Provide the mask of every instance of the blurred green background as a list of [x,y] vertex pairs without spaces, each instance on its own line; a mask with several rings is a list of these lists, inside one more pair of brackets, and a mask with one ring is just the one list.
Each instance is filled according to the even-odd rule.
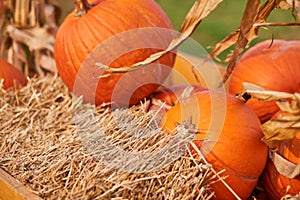
[[[247,0],[225,0],[219,4],[217,8],[201,22],[191,37],[199,43],[210,52],[212,47],[232,32],[234,32],[239,25]],[[185,16],[194,3],[194,0],[155,0],[163,9],[169,17],[174,26],[175,30],[179,30],[180,26],[183,21]],[[252,45],[262,40],[274,38],[281,39],[300,39],[300,26],[296,27],[278,27],[260,28],[258,38],[254,40],[251,44]],[[292,15],[292,10],[287,10],[275,9],[271,14],[267,21],[268,22],[294,22],[295,20]],[[65,1],[61,1],[63,5],[63,11],[64,15],[72,10],[74,0],[67,0]],[[266,1],[262,1],[263,4]]]

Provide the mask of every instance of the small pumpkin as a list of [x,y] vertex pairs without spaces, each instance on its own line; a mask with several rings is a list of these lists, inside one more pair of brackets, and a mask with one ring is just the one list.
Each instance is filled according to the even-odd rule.
[[[169,53],[165,55],[157,61],[135,71],[123,74],[116,74],[105,77],[101,76],[109,74],[104,69],[96,65],[97,62],[113,68],[127,67],[144,60],[154,53],[166,49],[174,36],[172,33],[173,27],[168,17],[155,1],[151,0],[103,0],[93,1],[93,6],[89,5],[86,0],[81,0],[74,12],[68,15],[61,25],[57,33],[54,48],[54,55],[58,72],[66,86],[77,95],[82,95],[85,100],[96,104],[109,103],[113,101],[120,106],[126,106],[136,104],[153,93],[168,76],[172,68],[175,58],[175,53]],[[138,30],[146,30],[143,34]],[[120,52],[125,49],[127,52]]]
[[[175,128],[176,124],[191,120],[194,125],[199,131],[192,140],[204,155],[206,160],[211,164],[216,171],[226,170],[220,176],[227,176],[225,181],[241,199],[246,199],[251,194],[257,183],[259,177],[264,169],[267,157],[267,146],[260,140],[263,136],[260,126],[260,121],[252,109],[240,100],[231,95],[220,92],[207,90],[196,94],[196,98],[192,98],[181,103],[174,105],[166,114],[163,120],[162,125],[163,129],[169,132]],[[218,181],[211,184],[212,189],[215,193],[216,199],[235,199],[232,193],[226,188],[222,182]],[[191,147],[192,152],[197,153],[195,149]]]
[[19,70],[14,66],[6,61],[0,58],[0,79],[3,79],[3,86],[2,84],[3,89],[8,89],[13,87],[16,86],[26,85],[27,81],[25,75]]
[[[300,193],[300,174],[293,178],[286,175],[278,171],[274,162],[278,162],[283,161],[274,161],[270,158],[269,158],[265,169],[262,175],[261,180],[265,193],[268,195],[269,199],[278,200],[282,198],[285,194],[296,195]],[[289,140],[285,140],[280,143],[277,148],[271,150],[270,155],[274,155],[275,152],[281,157],[285,160],[292,163],[296,165],[300,165],[300,131],[298,131],[294,137]],[[290,114],[282,111],[278,111],[270,120],[276,119],[280,116],[285,115],[290,115]],[[284,163],[279,163],[279,165],[287,167],[288,165]]]
[[[254,46],[245,52],[236,66],[230,78],[229,85],[229,92],[232,94],[238,94],[242,89],[242,82],[248,82],[253,83],[265,89],[291,93],[300,92],[300,59],[299,61],[300,53],[300,41],[272,40],[266,40]],[[265,122],[271,118],[280,108],[273,102],[259,101],[255,99],[251,99],[246,103],[254,109],[262,122]]]

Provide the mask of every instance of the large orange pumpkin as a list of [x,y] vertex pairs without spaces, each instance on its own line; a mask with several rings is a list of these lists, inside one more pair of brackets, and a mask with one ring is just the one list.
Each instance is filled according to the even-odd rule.
[[[162,125],[164,130],[170,131],[174,129],[176,124],[191,120],[192,122],[199,131],[194,138],[193,141],[204,155],[206,159],[213,167],[217,171],[225,170],[220,176],[227,176],[225,181],[235,192],[240,198],[245,199],[251,194],[257,183],[259,177],[265,166],[267,155],[267,146],[260,140],[263,136],[260,127],[260,121],[252,109],[244,103],[233,96],[222,92],[210,91],[204,91],[196,94],[196,98],[192,98],[182,103],[174,105],[166,114]],[[221,181],[212,183],[211,187],[215,193],[216,199],[226,200],[227,199],[236,199],[233,195],[225,186]],[[197,152],[192,147],[192,152]]]
[[[293,93],[300,92],[300,41],[268,40],[255,45],[243,54],[232,74],[229,83],[229,92],[232,94],[238,94],[242,89],[242,82],[250,82],[269,90],[279,91]],[[271,118],[279,109],[277,105],[273,102],[257,101],[259,100],[251,99],[246,103],[255,110],[255,111],[263,123],[264,122]]]
[[2,79],[4,80],[3,85],[2,84],[3,89],[8,89],[14,87],[15,84],[17,86],[26,85],[27,81],[25,75],[19,70],[14,66],[6,61],[2,59],[0,59],[0,79]]
[[160,84],[166,79],[171,70],[175,57],[174,53],[167,54],[157,61],[135,71],[123,74],[116,74],[106,77],[101,76],[108,73],[104,69],[96,65],[97,62],[113,68],[127,67],[144,60],[154,53],[165,50],[174,36],[172,32],[173,28],[170,21],[159,5],[152,0],[98,0],[94,6],[83,11],[77,8],[77,12],[74,12],[68,15],[57,32],[55,44],[55,50],[54,54],[57,66],[58,72],[67,87],[77,95],[82,95],[85,100],[92,102],[98,105],[102,103],[108,103],[112,101],[121,106],[125,106],[138,103],[157,89]]
[[[285,194],[289,194],[294,195],[300,194],[300,174],[294,178],[290,178],[279,172],[276,168],[271,158],[269,158],[265,169],[261,178],[261,180],[264,190],[270,199],[274,200],[278,200],[282,198]],[[283,158],[292,163],[296,165],[300,165],[300,131],[298,131],[293,139],[282,141],[277,148],[271,151],[274,151]],[[290,115],[279,110],[271,119],[275,119],[282,115]],[[285,165],[284,163],[280,165]]]

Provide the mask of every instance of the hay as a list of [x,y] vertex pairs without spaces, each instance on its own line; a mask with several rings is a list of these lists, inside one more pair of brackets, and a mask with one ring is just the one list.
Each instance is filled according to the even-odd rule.
[[[166,136],[158,127],[157,123],[153,118],[154,112],[145,113],[144,104],[127,109],[121,109],[112,111],[106,108],[99,107],[95,108],[91,105],[82,102],[80,98],[72,97],[58,76],[49,75],[43,78],[32,78],[26,86],[18,90],[5,91],[0,88],[0,167],[27,186],[35,193],[44,199],[207,199],[211,199],[213,193],[209,187],[210,181],[214,176],[210,165],[198,159],[193,158],[187,148],[189,141],[178,143],[182,138],[175,136]],[[181,133],[194,134],[184,126],[179,126]],[[168,145],[170,152],[162,151]],[[156,159],[160,160],[156,164],[150,163]],[[116,146],[120,148],[111,148]]]

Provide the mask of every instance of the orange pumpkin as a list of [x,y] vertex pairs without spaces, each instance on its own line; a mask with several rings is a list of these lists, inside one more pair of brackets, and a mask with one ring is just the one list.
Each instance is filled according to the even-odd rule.
[[[264,168],[267,157],[267,146],[260,140],[263,136],[260,127],[260,121],[252,109],[244,103],[233,96],[222,92],[210,91],[207,90],[196,94],[196,98],[192,98],[183,103],[179,103],[173,106],[166,114],[162,124],[164,130],[170,131],[174,129],[177,124],[191,119],[192,122],[199,131],[194,138],[193,141],[204,155],[206,160],[211,164],[216,171],[226,170],[220,176],[227,176],[225,181],[235,192],[241,199],[245,199],[251,194],[257,183],[258,179]],[[233,195],[225,186],[222,182],[218,181],[212,183],[211,187],[215,193],[216,199],[236,199]],[[195,148],[191,148],[192,152],[196,152]]]
[[0,0],[0,14],[2,14],[4,9],[3,2],[3,0]]
[[[276,168],[272,160],[269,158],[265,169],[262,175],[261,180],[264,190],[270,199],[275,200],[280,199],[286,194],[296,195],[300,193],[300,174],[294,178],[290,178],[280,173]],[[275,151],[282,157],[288,161],[297,165],[300,163],[300,131],[298,131],[293,139],[287,140],[281,142]],[[276,119],[280,115],[290,115],[279,110],[271,119]]]
[[[242,82],[250,82],[269,90],[279,91],[293,93],[300,92],[300,50],[300,41],[295,41],[275,40],[272,42],[268,40],[254,46],[245,52],[236,66],[231,76],[229,83],[229,92],[232,94],[238,94],[242,89]],[[273,102],[257,101],[259,100],[251,99],[246,103],[254,109],[262,122],[265,122],[273,116],[279,109],[277,105]]]
[[[152,0],[99,0],[93,2],[97,5],[83,11],[77,8],[77,14],[75,11],[67,16],[58,30],[54,47],[54,55],[56,62],[58,72],[66,86],[77,95],[82,95],[84,99],[97,105],[114,101],[115,105],[124,106],[136,104],[154,92],[167,77],[171,71],[175,58],[175,54],[171,53],[167,54],[155,62],[135,71],[121,74],[116,74],[106,77],[101,76],[108,73],[104,69],[96,65],[97,62],[113,68],[127,67],[144,60],[154,53],[166,49],[170,42],[174,37],[172,24],[159,5]],[[87,4],[87,0],[82,0],[83,3]]]
[[[168,87],[160,89],[151,95],[151,104],[149,108],[149,110],[157,111],[156,115],[158,119],[162,118],[169,109],[171,107],[175,105],[177,101],[182,95],[185,90],[189,87],[193,87],[193,90],[192,90],[190,95],[206,90],[206,88],[196,85],[183,84],[179,84],[177,85],[172,85]],[[165,107],[164,105],[165,102]]]
[[27,81],[25,75],[19,70],[11,64],[6,61],[2,59],[0,59],[0,79],[2,79],[4,80],[3,85],[3,89],[8,89],[14,87],[15,83],[16,85],[17,86],[26,85]]

